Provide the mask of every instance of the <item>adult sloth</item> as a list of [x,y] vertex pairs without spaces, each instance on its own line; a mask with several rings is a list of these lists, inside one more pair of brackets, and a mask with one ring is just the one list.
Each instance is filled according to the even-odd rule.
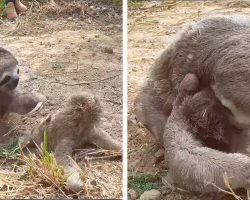
[[[164,145],[166,152],[166,156],[170,174],[174,182],[190,190],[202,192],[214,192],[219,190],[213,184],[225,189],[226,187],[223,181],[223,174],[226,172],[233,188],[243,187],[248,188],[250,177],[250,157],[235,152],[246,153],[250,137],[247,133],[250,121],[250,18],[246,16],[238,15],[233,16],[227,16],[208,18],[200,21],[187,27],[180,33],[176,39],[162,54],[150,71],[149,75],[145,84],[135,100],[135,112],[137,117],[159,140]],[[236,153],[227,153],[205,147],[202,142],[189,131],[185,118],[180,114],[178,105],[173,111],[173,103],[176,99],[178,87],[184,78],[188,73],[195,74],[199,80],[199,90],[211,90],[220,101],[223,106],[233,112],[229,117],[231,124],[238,128],[242,129],[241,134],[237,136],[237,142],[231,144],[231,151]]]
[[13,112],[21,114],[25,114],[29,112],[37,106],[39,101],[39,97],[33,94],[22,94],[17,91],[16,88],[19,82],[19,73],[18,62],[12,53],[11,53],[5,49],[0,47],[0,137],[6,133],[9,129],[9,125],[4,122],[2,124],[2,119],[10,113]]

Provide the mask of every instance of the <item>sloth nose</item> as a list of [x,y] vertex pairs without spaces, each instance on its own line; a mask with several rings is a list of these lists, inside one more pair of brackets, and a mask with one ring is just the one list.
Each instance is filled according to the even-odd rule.
[[12,84],[14,88],[16,88],[19,82],[19,78],[20,77],[16,76],[12,79]]
[[17,87],[19,80],[19,76],[14,76],[10,77],[11,78],[7,77],[8,79],[8,80],[6,84],[6,88],[9,90],[13,90]]

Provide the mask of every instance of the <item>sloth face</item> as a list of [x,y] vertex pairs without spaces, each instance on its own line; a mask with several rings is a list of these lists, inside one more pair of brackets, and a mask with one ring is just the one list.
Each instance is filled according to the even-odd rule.
[[0,48],[0,91],[5,92],[11,91],[15,89],[17,87],[19,80],[19,75],[18,62],[14,56],[8,51],[2,48]]
[[[229,79],[222,80],[225,82],[220,82],[220,84],[214,85],[213,84],[212,88],[216,96],[223,106],[229,110],[231,114],[229,118],[230,123],[240,129],[249,129],[250,127],[250,110],[249,91],[249,86],[248,86],[250,82],[248,83],[249,78],[245,77],[243,77],[242,72],[237,73],[239,74],[234,75]],[[228,84],[224,84],[227,80]]]
[[231,123],[240,128],[249,128],[250,126],[250,114],[242,111],[236,107],[234,103],[227,99],[223,98],[221,99],[220,99],[223,106],[224,106],[229,110],[230,110],[232,114],[230,118]]

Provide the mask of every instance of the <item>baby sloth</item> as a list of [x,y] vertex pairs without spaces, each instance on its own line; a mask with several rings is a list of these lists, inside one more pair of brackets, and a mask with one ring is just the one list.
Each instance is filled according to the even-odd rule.
[[183,100],[181,104],[181,111],[186,120],[189,125],[190,129],[189,131],[195,135],[203,142],[204,146],[223,151],[228,152],[230,151],[231,142],[235,134],[239,134],[241,132],[231,124],[229,119],[231,114],[220,102],[216,97],[211,89],[202,89],[194,94],[185,96],[189,92],[186,90],[193,90],[198,87],[199,82],[197,77],[193,74],[187,74],[181,83],[178,90],[179,96],[183,96]]
[[39,144],[43,141],[43,134],[45,129],[47,133],[48,143],[49,150],[54,151],[56,160],[57,160],[58,164],[64,167],[65,173],[68,177],[66,185],[71,190],[78,193],[84,186],[79,173],[69,157],[72,153],[73,149],[78,148],[87,143],[91,143],[103,149],[114,150],[120,151],[122,145],[117,141],[113,139],[110,135],[100,128],[100,119],[101,107],[98,99],[92,94],[88,92],[83,92],[83,93],[72,95],[61,110],[59,110],[54,114],[48,116],[32,131],[31,135],[24,135],[19,139],[20,146],[23,146],[29,142],[33,141]]

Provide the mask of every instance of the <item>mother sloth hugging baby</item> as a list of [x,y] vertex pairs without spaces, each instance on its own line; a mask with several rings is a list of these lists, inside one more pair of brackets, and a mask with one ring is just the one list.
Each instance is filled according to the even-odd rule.
[[168,169],[169,181],[187,190],[206,193],[219,192],[218,187],[222,189],[228,189],[224,182],[226,176],[232,188],[249,188],[250,178],[250,130],[250,17],[241,15],[232,15],[207,18],[186,27],[168,47],[157,60],[151,69],[144,85],[135,101],[135,112],[138,120],[142,122],[162,144],[165,149],[165,158]]

